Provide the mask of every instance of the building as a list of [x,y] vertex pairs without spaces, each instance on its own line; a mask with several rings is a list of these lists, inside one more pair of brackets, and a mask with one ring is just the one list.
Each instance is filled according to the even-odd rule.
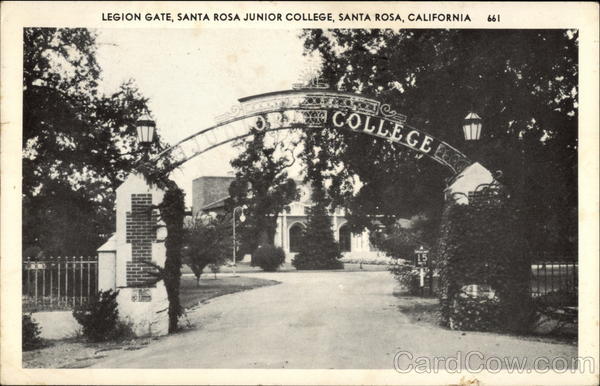
[[[277,228],[274,242],[276,246],[282,247],[286,254],[286,261],[290,261],[298,250],[301,240],[301,234],[307,223],[307,209],[313,205],[310,199],[310,188],[299,181],[296,181],[300,191],[300,199],[291,203],[289,210],[279,214],[277,220]],[[229,197],[228,188],[234,178],[226,176],[204,176],[193,180],[192,203],[192,211],[194,215],[213,212],[218,213],[224,211],[225,202]],[[344,257],[348,259],[365,259],[382,258],[386,255],[379,251],[370,244],[368,231],[358,234],[352,234],[345,218],[343,209],[338,208],[330,214],[332,222],[334,237],[338,241]]]

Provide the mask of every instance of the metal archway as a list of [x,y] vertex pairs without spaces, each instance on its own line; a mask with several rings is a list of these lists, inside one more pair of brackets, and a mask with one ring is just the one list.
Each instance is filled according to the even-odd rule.
[[389,105],[361,95],[334,91],[306,88],[280,91],[256,95],[239,99],[239,104],[232,107],[231,111],[218,117],[216,124],[187,137],[155,156],[151,161],[155,161],[169,154],[173,159],[172,169],[195,157],[219,146],[252,135],[250,129],[254,127],[260,130],[270,131],[285,130],[297,128],[317,128],[326,126],[349,130],[374,136],[402,145],[418,152],[449,168],[455,176],[473,162],[457,149],[446,143],[424,132],[406,124],[406,117],[391,109]]

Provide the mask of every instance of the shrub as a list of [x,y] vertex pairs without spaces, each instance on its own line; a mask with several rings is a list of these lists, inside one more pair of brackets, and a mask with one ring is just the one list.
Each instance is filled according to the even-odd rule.
[[553,308],[559,308],[571,306],[577,306],[578,302],[577,293],[564,290],[557,290],[545,294],[536,298],[535,301],[537,307],[542,308],[550,307]]
[[397,262],[397,259],[392,258],[385,256],[387,257],[343,257],[339,259],[342,263],[355,264],[360,264],[381,265],[389,265]]
[[500,303],[498,298],[476,297],[462,294],[455,297],[452,308],[448,311],[450,329],[485,331],[495,331],[502,328],[502,323]]
[[253,257],[255,264],[261,268],[265,271],[271,272],[275,271],[284,263],[285,259],[285,253],[282,248],[269,245],[265,245],[263,246],[259,246],[255,252],[254,251]]
[[36,321],[32,319],[31,314],[22,314],[22,350],[31,350],[39,347],[42,345],[42,341],[40,337],[41,329]]
[[119,338],[129,333],[127,326],[118,322],[118,305],[116,299],[118,291],[107,290],[98,292],[97,297],[92,301],[86,305],[78,307],[73,311],[74,318],[81,324],[84,336],[89,340],[95,342],[104,341]]
[[390,264],[388,269],[399,283],[403,287],[407,289],[410,295],[416,295],[420,293],[419,268],[416,267],[409,264]]

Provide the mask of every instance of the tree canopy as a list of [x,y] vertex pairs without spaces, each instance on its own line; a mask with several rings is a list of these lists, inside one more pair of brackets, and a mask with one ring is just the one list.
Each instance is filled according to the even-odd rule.
[[231,199],[230,206],[246,205],[246,222],[240,225],[243,252],[252,253],[261,244],[273,245],[278,214],[287,209],[289,204],[299,197],[295,181],[288,177],[287,170],[295,161],[293,156],[286,155],[282,142],[268,143],[265,131],[253,127],[251,131],[252,137],[248,140],[239,142],[237,146],[243,150],[238,157],[230,162],[235,171],[235,178],[229,189]]
[[[23,249],[25,254],[30,247],[40,248],[46,255],[91,255],[114,229],[114,194],[116,188],[141,159],[142,154],[137,150],[135,122],[147,108],[147,99],[140,94],[133,81],[126,82],[112,95],[103,95],[99,90],[101,69],[96,59],[96,33],[86,29],[26,28],[24,32],[23,86]],[[164,146],[158,138],[148,151],[154,153]]]
[[[322,75],[334,89],[373,96],[409,117],[409,123],[457,147],[492,171],[502,170],[501,179],[524,212],[520,224],[533,251],[575,255],[577,234],[577,116],[578,42],[576,30],[371,30],[351,29],[347,30],[306,30],[303,34],[307,51],[318,52],[323,60]],[[335,203],[345,205],[349,219],[355,230],[371,226],[370,215],[377,215],[389,225],[397,218],[424,214],[435,220],[440,217],[444,179],[450,175],[445,169],[410,150],[371,137],[339,132],[322,145],[335,150],[333,164],[343,165],[332,179],[330,192]],[[469,111],[476,111],[483,119],[482,140],[472,146],[464,142],[461,127],[462,121]]]

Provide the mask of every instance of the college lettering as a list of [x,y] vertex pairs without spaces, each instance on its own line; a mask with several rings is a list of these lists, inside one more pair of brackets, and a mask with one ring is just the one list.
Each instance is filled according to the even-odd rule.
[[432,137],[420,131],[406,127],[399,123],[385,118],[347,111],[332,111],[328,116],[328,124],[332,127],[349,129],[358,132],[362,132],[390,140],[390,141],[403,144],[420,152],[430,155],[434,153],[438,145],[438,141]]

